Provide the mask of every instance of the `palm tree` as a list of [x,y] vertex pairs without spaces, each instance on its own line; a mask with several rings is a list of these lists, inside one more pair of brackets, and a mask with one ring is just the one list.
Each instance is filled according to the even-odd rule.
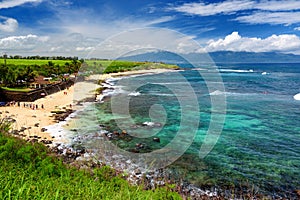
[[4,76],[4,80],[3,81],[4,85],[13,87],[17,84],[16,83],[18,77],[18,74],[17,69],[16,71],[13,67],[9,67],[7,72]]

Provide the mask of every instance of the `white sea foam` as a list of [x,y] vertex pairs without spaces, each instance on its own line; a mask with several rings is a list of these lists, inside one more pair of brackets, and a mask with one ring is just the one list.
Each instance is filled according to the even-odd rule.
[[225,95],[226,93],[227,92],[222,92],[218,90],[215,91],[210,93],[209,95]]
[[255,95],[261,95],[257,93],[244,93],[228,92],[224,92],[218,90],[214,91],[208,94],[213,96],[215,95],[219,95],[234,96],[240,96]]
[[241,73],[252,73],[255,71],[251,69],[249,70],[242,70],[228,69],[219,69],[219,72],[226,72]]
[[300,93],[299,93],[295,95],[294,94],[294,98],[295,100],[299,100],[300,102]]
[[169,94],[163,93],[159,93],[155,95],[160,96],[174,96],[174,94]]
[[145,122],[142,124],[149,126],[154,126],[156,124],[153,122]]
[[139,92],[132,92],[127,95],[129,96],[138,96],[142,94]]
[[267,72],[263,72],[260,74],[265,75],[269,75],[269,73]]
[[76,108],[77,110],[69,115],[64,121],[61,121],[58,123],[44,127],[45,128],[47,129],[47,133],[51,134],[50,135],[55,137],[54,142],[55,143],[60,143],[69,144],[71,141],[72,133],[64,128],[64,126],[68,123],[88,106],[92,104],[93,103],[88,102],[87,103],[83,103],[82,108]]
[[[204,70],[208,70],[204,68],[193,68],[189,70],[195,71],[199,71],[202,70],[200,71]],[[177,70],[180,71],[185,71],[183,70]]]
[[187,82],[154,82],[150,84],[163,85],[181,85]]
[[70,136],[67,131],[62,127],[65,125],[66,125],[67,121],[61,121],[61,122],[51,125],[50,125],[43,128],[46,128],[48,133],[52,136],[55,137],[54,142],[63,143],[69,143],[70,141]]

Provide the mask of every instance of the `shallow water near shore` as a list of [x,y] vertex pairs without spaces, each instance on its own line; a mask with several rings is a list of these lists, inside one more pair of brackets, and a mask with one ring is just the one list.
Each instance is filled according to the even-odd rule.
[[[253,193],[261,193],[265,195],[277,195],[289,198],[295,196],[294,191],[300,189],[300,102],[292,97],[300,92],[300,64],[235,64],[218,66],[224,82],[226,92],[227,104],[226,119],[222,133],[212,151],[203,159],[199,159],[199,150],[204,140],[211,116],[211,95],[224,95],[220,90],[209,93],[205,82],[196,70],[188,70],[180,72],[180,76],[184,76],[196,93],[200,109],[200,119],[198,129],[192,143],[184,154],[172,164],[168,166],[175,178],[182,179],[201,187],[238,188],[247,188]],[[110,80],[111,84],[118,88],[113,94],[115,98],[127,99],[130,117],[117,113],[112,114],[111,103],[109,99],[101,103],[90,104],[83,112],[78,113],[76,124],[65,128],[70,138],[81,136],[80,144],[89,148],[97,146],[99,151],[103,151],[104,146],[99,146],[99,140],[88,136],[100,132],[104,129],[112,133],[117,130],[119,135],[125,130],[131,137],[118,137],[109,141],[127,152],[143,153],[152,152],[163,148],[173,140],[181,126],[182,108],[178,99],[179,95],[190,97],[184,90],[182,80],[177,73],[167,72],[167,73],[130,77],[126,81]],[[184,117],[192,117],[198,114],[191,108]],[[175,95],[170,88],[170,84],[183,92]],[[153,137],[159,137],[161,142],[154,142]],[[141,87],[136,88],[137,83],[143,83]],[[137,148],[137,144],[142,144],[141,148]],[[187,102],[193,99],[186,98]]]

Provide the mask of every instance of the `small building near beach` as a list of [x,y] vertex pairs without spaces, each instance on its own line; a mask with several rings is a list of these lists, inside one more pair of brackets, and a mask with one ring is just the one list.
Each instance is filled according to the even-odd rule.
[[51,82],[52,78],[50,77],[39,76],[37,77],[32,81],[31,80],[30,85],[29,87],[33,89],[37,89],[46,87],[52,84]]

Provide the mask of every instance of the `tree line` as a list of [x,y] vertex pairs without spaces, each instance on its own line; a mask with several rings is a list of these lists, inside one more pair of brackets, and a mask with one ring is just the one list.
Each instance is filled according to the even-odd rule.
[[3,54],[5,55],[0,55],[0,59],[5,59],[3,58],[10,59],[21,59],[38,60],[79,60],[79,58],[75,56],[74,57],[68,56],[38,56],[40,55],[33,56],[29,56],[13,55],[9,55]]
[[73,74],[78,72],[81,65],[83,61],[74,59],[71,61],[67,61],[64,65],[56,64],[52,61],[48,61],[48,63],[41,65],[33,64],[35,65],[30,65],[0,64],[0,86],[13,87],[28,86],[30,81],[39,76],[52,77],[57,79],[62,78],[64,74]]

